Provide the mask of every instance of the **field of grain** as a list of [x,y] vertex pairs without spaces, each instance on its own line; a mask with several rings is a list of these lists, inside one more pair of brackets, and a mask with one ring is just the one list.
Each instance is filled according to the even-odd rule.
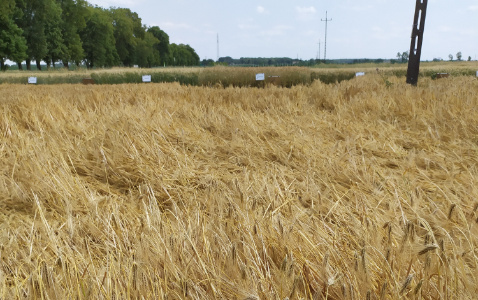
[[[334,83],[354,79],[356,72],[364,72],[368,75],[373,74],[381,74],[382,78],[386,81],[388,77],[406,77],[407,69],[407,64],[397,64],[384,63],[380,64],[322,64],[311,67],[280,67],[268,66],[246,67],[227,67],[223,66],[207,67],[174,67],[146,69],[136,68],[118,68],[89,70],[85,69],[69,70],[61,68],[39,71],[14,71],[0,72],[0,84],[26,84],[29,77],[37,77],[37,85],[68,84],[80,84],[84,78],[92,78],[96,84],[106,85],[115,84],[142,83],[142,75],[150,75],[152,83],[169,83],[176,82],[182,85],[196,86],[249,87],[262,87],[267,84],[271,84],[282,87],[290,87],[296,85],[310,85],[314,80],[319,80],[324,83]],[[420,77],[436,79],[436,73],[449,73],[451,77],[470,76],[475,77],[478,67],[478,61],[455,62],[421,62]],[[265,73],[265,81],[255,81],[258,73]]]
[[456,77],[438,80],[422,79],[417,88],[405,84],[403,79],[372,74],[337,84],[315,82],[308,86],[252,88],[197,87],[165,84],[97,86],[63,85],[36,86],[0,84],[0,299],[474,299],[478,293],[478,177],[478,80],[473,77]]

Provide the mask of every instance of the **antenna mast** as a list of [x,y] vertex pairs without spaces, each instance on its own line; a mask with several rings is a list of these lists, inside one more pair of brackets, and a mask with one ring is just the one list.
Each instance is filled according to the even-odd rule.
[[[332,21],[332,19],[329,20],[327,17],[327,10],[326,12],[326,16],[325,20],[321,19],[321,21],[325,21],[325,45],[324,58],[324,62],[326,61],[326,57],[327,43],[327,26],[328,22]],[[416,0],[418,1],[420,0]]]
[[409,60],[407,74],[407,79],[406,81],[408,84],[417,85],[419,72],[420,61],[422,45],[425,22],[426,15],[427,5],[428,0],[416,0],[416,7],[411,38],[411,43],[409,55]]

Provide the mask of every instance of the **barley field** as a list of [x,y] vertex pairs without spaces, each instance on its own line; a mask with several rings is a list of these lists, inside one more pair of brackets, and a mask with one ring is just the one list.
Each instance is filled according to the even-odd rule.
[[314,83],[284,88],[272,85],[260,88],[182,86],[176,83],[87,86],[69,84],[37,86],[0,84],[0,299],[414,299],[475,299],[478,292],[478,184],[478,81],[475,77],[458,76],[439,80],[421,79],[417,88],[404,84],[405,79],[372,74],[335,84]]

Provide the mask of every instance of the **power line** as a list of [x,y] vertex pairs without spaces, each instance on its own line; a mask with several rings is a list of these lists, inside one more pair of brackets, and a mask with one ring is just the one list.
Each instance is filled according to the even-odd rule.
[[327,26],[328,22],[332,21],[332,19],[329,20],[327,17],[327,10],[326,12],[326,16],[325,20],[322,19],[320,20],[325,22],[325,46],[324,57],[324,61],[326,61],[326,57],[327,43]]

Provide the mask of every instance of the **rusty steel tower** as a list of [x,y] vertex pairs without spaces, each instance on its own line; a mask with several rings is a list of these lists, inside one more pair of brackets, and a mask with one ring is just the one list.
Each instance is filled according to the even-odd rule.
[[423,36],[425,24],[426,13],[428,0],[417,0],[412,32],[411,39],[411,44],[409,54],[409,59],[407,75],[407,83],[409,84],[416,85],[418,81],[419,70],[421,53],[422,48]]

